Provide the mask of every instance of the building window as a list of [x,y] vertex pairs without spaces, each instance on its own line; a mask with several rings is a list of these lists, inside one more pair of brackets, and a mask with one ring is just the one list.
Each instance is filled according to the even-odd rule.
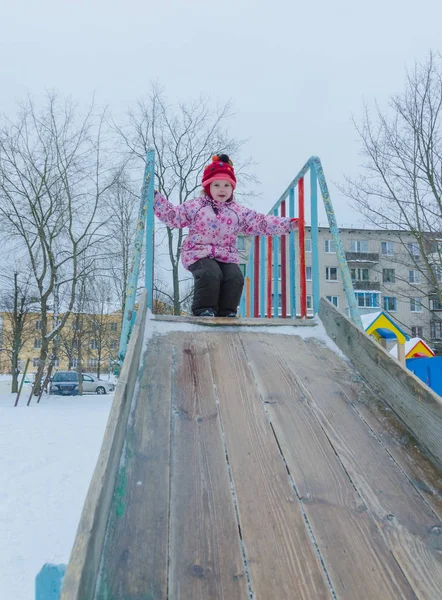
[[409,270],[409,283],[413,283],[416,284],[421,283],[421,275],[420,271],[416,270]]
[[57,358],[53,360],[53,365],[55,368],[59,368],[60,364],[60,360]]
[[113,350],[117,349],[117,342],[118,341],[115,340],[111,341],[110,345],[110,349]]
[[326,267],[326,280],[329,281],[338,281],[337,268],[338,267]]
[[72,368],[78,368],[79,364],[78,358],[73,358],[71,362]]
[[388,311],[393,312],[397,310],[396,303],[396,298],[394,297],[388,297],[386,296],[383,298],[384,310]]
[[34,341],[34,349],[40,349],[42,345],[42,341],[41,338],[35,338]]
[[116,332],[118,328],[118,324],[115,322],[111,322],[110,324],[110,328],[112,332]]
[[381,242],[381,254],[385,256],[390,256],[394,255],[394,253],[393,242]]
[[34,368],[38,368],[39,364],[39,358],[33,358],[33,366]]
[[[282,280],[281,279],[282,270],[282,266],[280,265],[278,265],[278,281]],[[274,264],[272,264],[272,281],[274,281],[274,268],[275,268]]]
[[[282,295],[280,292],[278,295],[278,314],[281,315],[282,315]],[[274,294],[272,294],[272,298],[271,313],[273,316],[274,312]]]
[[430,305],[430,310],[435,311],[442,311],[442,302],[439,301],[437,297],[438,296],[431,296],[429,301]]
[[357,301],[358,306],[364,308],[371,307],[369,308],[379,307],[378,294],[365,292],[355,292],[355,297]]
[[418,243],[414,242],[410,242],[412,243],[408,243],[407,246],[409,252],[411,256],[418,257],[420,254],[420,252]]
[[307,253],[311,253],[312,251],[312,242],[311,238],[306,238],[305,241],[305,252]]
[[307,310],[312,310],[313,308],[313,304],[312,295],[307,295],[306,298],[306,306]]
[[435,276],[437,281],[440,282],[442,281],[442,267],[440,266],[435,266],[434,269]]
[[432,339],[438,340],[442,339],[442,321],[434,321],[430,323],[430,334]]
[[96,350],[98,349],[98,345],[97,340],[96,341],[95,339],[91,341],[91,349]]
[[421,326],[415,326],[411,327],[411,335],[412,337],[416,337],[423,338],[423,327]]
[[42,321],[40,320],[36,320],[35,323],[35,329],[37,330],[41,330],[42,328]]
[[334,240],[330,239],[326,239],[325,242],[325,253],[336,253],[336,244]]
[[367,268],[352,268],[351,271],[351,277],[353,281],[369,281],[369,269]]
[[353,252],[364,253],[368,253],[368,241],[364,240],[351,240],[350,243],[350,251]]
[[328,300],[337,307],[338,307],[339,302],[338,301],[338,296],[326,296],[327,301]]
[[240,251],[244,251],[245,249],[245,237],[241,237],[241,236],[237,238],[237,249]]
[[383,269],[383,283],[395,283],[395,269]]
[[98,359],[96,358],[92,358],[89,360],[89,364],[91,368],[97,368],[98,366]]
[[410,298],[410,311],[413,312],[422,312],[422,299],[420,298]]
[[306,266],[306,280],[308,281],[312,281],[312,267],[310,266]]

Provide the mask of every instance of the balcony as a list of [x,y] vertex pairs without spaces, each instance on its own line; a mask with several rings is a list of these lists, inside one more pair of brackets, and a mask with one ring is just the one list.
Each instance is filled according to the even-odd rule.
[[348,263],[379,263],[379,253],[365,252],[346,252],[346,259]]
[[366,291],[380,291],[380,282],[368,281],[352,280],[353,287],[355,291],[361,290]]

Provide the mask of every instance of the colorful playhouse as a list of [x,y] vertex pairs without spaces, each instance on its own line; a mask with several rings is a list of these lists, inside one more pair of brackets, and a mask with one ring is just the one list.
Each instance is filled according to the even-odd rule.
[[385,312],[381,311],[361,315],[362,324],[366,333],[372,336],[387,350],[387,343],[397,340],[397,342],[389,351],[392,356],[397,359],[418,377],[422,381],[437,393],[442,396],[442,357],[436,356],[433,350],[420,338],[409,338]]
[[[425,341],[418,337],[409,339],[405,343],[405,359],[418,358],[431,358],[435,356],[434,352],[425,342]],[[398,358],[398,353],[397,346],[395,346],[390,350],[390,354],[396,358]]]
[[396,358],[403,364],[405,364],[405,345],[409,338],[394,322],[384,311],[375,311],[377,312],[368,313],[361,315],[361,319],[365,332],[376,339],[386,350],[387,348],[387,342],[397,340],[396,348],[398,348]]

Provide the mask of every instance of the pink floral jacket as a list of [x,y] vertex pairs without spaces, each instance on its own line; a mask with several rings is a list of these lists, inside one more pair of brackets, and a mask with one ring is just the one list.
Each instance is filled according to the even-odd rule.
[[263,215],[237,203],[234,196],[230,202],[218,203],[206,195],[187,201],[181,205],[175,206],[168,201],[164,196],[156,191],[154,202],[154,211],[159,220],[171,228],[189,228],[189,232],[182,246],[181,257],[183,265],[186,269],[201,258],[213,258],[221,262],[239,264],[239,256],[236,245],[236,240],[239,233],[250,235],[275,235],[286,234],[297,227],[297,220],[273,216]]

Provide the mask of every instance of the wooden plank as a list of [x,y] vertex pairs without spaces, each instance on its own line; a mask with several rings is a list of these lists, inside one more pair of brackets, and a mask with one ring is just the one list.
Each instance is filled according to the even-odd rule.
[[442,522],[442,471],[437,468],[425,454],[418,441],[399,419],[393,411],[377,397],[351,365],[340,358],[319,340],[313,338],[305,341],[333,380],[339,385],[347,397],[392,457],[404,471],[412,484],[427,502],[438,517]]
[[404,367],[387,352],[381,346],[360,330],[342,313],[322,297],[320,305],[320,315],[328,334],[351,360],[361,374],[369,383],[374,390],[396,413],[432,456],[438,467],[442,469],[442,399],[431,390],[412,373]]
[[437,598],[442,588],[442,540],[440,534],[440,522],[437,516],[417,492],[406,477],[358,415],[340,388],[331,378],[300,338],[293,336],[280,336],[278,344],[288,366],[294,373],[306,396],[311,398],[312,406],[350,478],[385,538],[392,553],[419,598]]
[[187,323],[211,326],[235,326],[260,327],[264,326],[269,327],[293,326],[302,327],[313,327],[318,324],[312,319],[287,319],[277,318],[273,319],[257,318],[236,318],[216,317],[212,318],[206,317],[182,316],[162,315],[154,315],[154,320],[159,321],[179,323]]
[[172,345],[167,336],[155,336],[149,343],[140,375],[140,381],[135,409],[130,419],[126,438],[125,461],[120,468],[107,535],[98,600],[120,599],[131,600],[145,599],[167,600],[168,533],[171,390],[172,362]]
[[180,599],[205,600],[219,599],[232,600],[248,598],[247,582],[242,558],[239,534],[226,460],[221,427],[216,402],[207,347],[203,333],[193,335],[175,333],[174,337],[175,349],[175,368],[172,415],[172,461],[170,509],[169,596],[170,600]]
[[267,334],[260,335],[243,333],[241,337],[248,360],[253,370],[263,400],[266,404],[269,417],[303,505],[335,592],[338,597],[344,599],[364,598],[368,600],[407,598],[415,598],[414,594],[362,501],[348,477],[322,428],[279,349],[280,338]]
[[98,459],[84,505],[73,548],[63,583],[60,600],[83,600],[93,597],[96,586],[99,568],[109,514],[126,428],[133,391],[136,383],[146,318],[146,293],[143,294],[116,390]]
[[237,500],[241,528],[252,589],[258,599],[318,599],[331,597],[330,589],[309,535],[301,508],[290,482],[272,430],[264,410],[249,366],[238,335],[224,333],[208,339],[212,365]]

